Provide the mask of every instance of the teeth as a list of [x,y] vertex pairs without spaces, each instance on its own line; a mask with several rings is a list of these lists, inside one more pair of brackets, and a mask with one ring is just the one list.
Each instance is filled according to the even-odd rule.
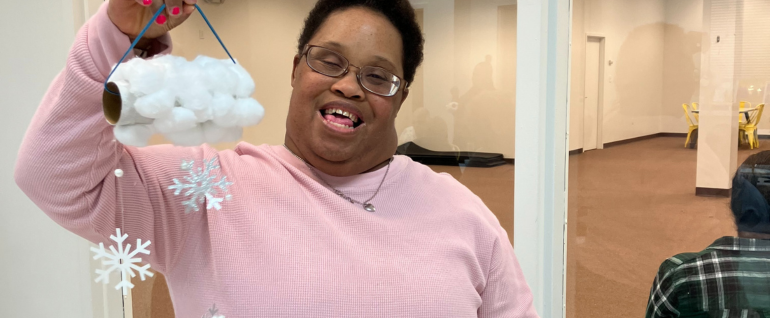
[[324,111],[325,114],[339,114],[343,116],[347,117],[353,121],[355,123],[359,122],[358,121],[358,117],[355,115],[346,111],[340,110],[342,109],[337,109],[329,108]]

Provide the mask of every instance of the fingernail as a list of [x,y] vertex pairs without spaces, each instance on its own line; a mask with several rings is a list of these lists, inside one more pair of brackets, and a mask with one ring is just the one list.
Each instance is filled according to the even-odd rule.
[[161,25],[165,23],[166,23],[167,19],[164,15],[159,15],[156,20],[156,23]]
[[143,4],[146,6],[150,5],[152,4],[152,0],[143,0]]
[[181,13],[181,9],[178,7],[174,7],[172,10],[172,15],[174,15],[175,16],[180,14]]

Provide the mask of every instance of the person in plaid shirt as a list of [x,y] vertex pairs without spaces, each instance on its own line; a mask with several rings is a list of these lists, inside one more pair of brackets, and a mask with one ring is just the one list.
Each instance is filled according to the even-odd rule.
[[660,267],[652,286],[646,313],[646,318],[671,317],[770,317],[770,206],[768,202],[770,195],[770,151],[763,151],[749,157],[739,168],[733,180],[730,206],[735,218],[738,237],[721,237],[701,252],[679,254],[664,261]]

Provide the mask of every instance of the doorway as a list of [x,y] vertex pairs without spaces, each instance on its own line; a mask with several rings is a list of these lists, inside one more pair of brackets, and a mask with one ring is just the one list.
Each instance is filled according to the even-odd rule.
[[604,63],[605,37],[588,35],[586,41],[585,85],[583,127],[583,151],[587,151],[597,149],[603,149],[602,135],[603,119],[604,72]]

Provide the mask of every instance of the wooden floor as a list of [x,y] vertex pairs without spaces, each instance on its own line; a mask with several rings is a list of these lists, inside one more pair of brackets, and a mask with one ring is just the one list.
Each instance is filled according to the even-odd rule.
[[[726,198],[695,197],[696,150],[683,148],[684,138],[661,137],[570,156],[568,230],[567,318],[619,317],[643,317],[650,286],[660,263],[667,258],[680,252],[699,251],[721,236],[734,234],[734,229]],[[493,168],[469,168],[433,166],[434,171],[449,173],[477,194],[496,215],[512,240],[514,187],[514,165],[506,165]],[[162,279],[137,284],[134,293],[134,318],[160,318],[173,317],[167,290]],[[740,163],[751,153],[770,149],[770,144],[765,140],[759,150],[740,149],[738,158]]]

